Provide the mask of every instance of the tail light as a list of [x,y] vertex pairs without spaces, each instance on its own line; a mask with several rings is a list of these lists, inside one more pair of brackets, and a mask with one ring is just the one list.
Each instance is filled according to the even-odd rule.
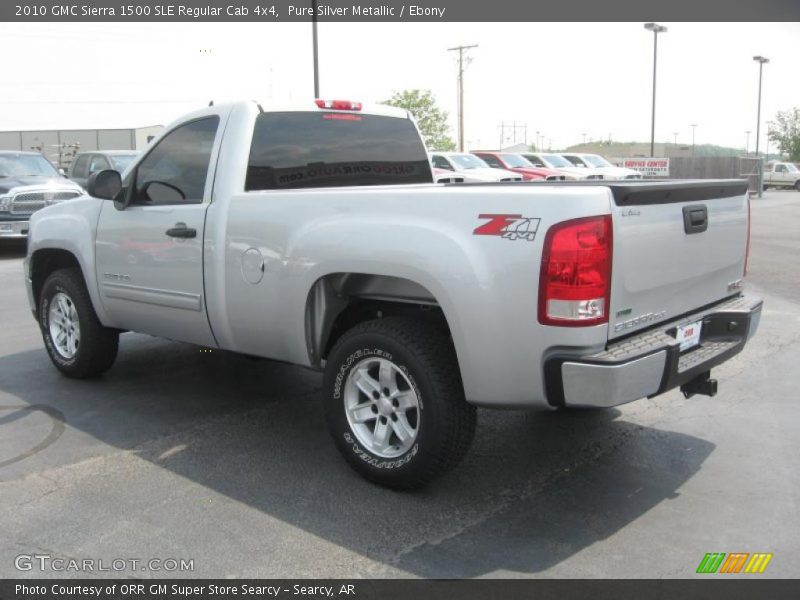
[[748,271],[749,252],[750,248],[751,236],[751,209],[750,198],[748,194],[747,201],[747,207],[748,211],[747,220],[746,248],[745,258],[744,271],[743,275],[746,276]]
[[362,108],[362,102],[354,102],[347,100],[330,100],[316,99],[315,102],[319,108],[325,108],[335,110],[345,110],[360,111]]
[[610,214],[566,221],[550,227],[545,237],[540,277],[538,314],[539,322],[546,325],[565,326],[589,326],[608,322],[611,275],[612,247],[612,223]]

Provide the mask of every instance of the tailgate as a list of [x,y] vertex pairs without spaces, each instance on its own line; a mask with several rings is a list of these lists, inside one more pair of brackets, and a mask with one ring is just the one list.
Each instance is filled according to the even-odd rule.
[[613,339],[676,317],[738,293],[741,285],[745,264],[748,229],[748,207],[747,182],[743,180],[705,181],[631,183],[610,186],[614,199],[612,211],[614,221],[612,279],[609,322],[609,338]]

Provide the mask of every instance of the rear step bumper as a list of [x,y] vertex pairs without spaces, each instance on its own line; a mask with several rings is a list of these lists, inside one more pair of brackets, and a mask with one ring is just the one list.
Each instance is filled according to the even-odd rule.
[[[724,362],[741,351],[758,327],[763,301],[758,298],[740,296],[657,327],[609,345],[605,351],[587,356],[557,356],[549,359],[545,366],[548,402],[555,406],[611,407],[646,397],[652,397],[674,388],[706,379],[711,368]],[[702,321],[700,344],[682,353],[675,335],[676,327]]]

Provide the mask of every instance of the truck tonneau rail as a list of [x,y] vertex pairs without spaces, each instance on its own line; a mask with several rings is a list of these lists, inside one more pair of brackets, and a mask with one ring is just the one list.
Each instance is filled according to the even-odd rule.
[[[612,192],[616,205],[621,206],[691,202],[741,196],[748,191],[748,181],[743,179],[709,180],[591,180],[514,182],[512,185],[567,187],[608,187]],[[510,185],[505,182],[482,182],[468,184],[472,186],[487,186]],[[444,185],[455,185],[448,183]]]

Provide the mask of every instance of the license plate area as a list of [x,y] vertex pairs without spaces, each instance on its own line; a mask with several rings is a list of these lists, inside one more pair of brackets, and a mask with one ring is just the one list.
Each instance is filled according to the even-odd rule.
[[676,339],[679,344],[679,351],[684,352],[700,344],[700,339],[703,322],[701,321],[697,321],[692,323],[676,327]]

